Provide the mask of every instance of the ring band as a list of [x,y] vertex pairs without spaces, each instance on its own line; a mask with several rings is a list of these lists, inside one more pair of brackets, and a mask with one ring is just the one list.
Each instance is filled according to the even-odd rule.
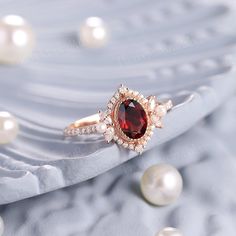
[[100,111],[96,114],[77,120],[64,129],[64,134],[66,137],[70,137],[87,134],[102,134],[108,143],[114,141],[125,148],[133,150],[141,154],[147,143],[150,139],[153,133],[154,128],[162,128],[162,119],[173,106],[172,101],[161,102],[157,101],[156,97],[154,96],[145,97],[138,92],[121,85],[120,87],[113,96],[108,103],[106,112]]

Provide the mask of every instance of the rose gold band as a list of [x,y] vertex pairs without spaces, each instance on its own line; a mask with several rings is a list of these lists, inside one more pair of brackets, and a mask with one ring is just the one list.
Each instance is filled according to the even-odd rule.
[[109,142],[113,140],[124,147],[135,151],[141,153],[144,148],[151,137],[155,128],[162,128],[162,122],[163,118],[172,107],[172,101],[170,100],[163,102],[158,101],[155,96],[151,96],[145,97],[141,94],[124,86],[121,86],[109,101],[105,112],[99,112],[96,114],[77,120],[64,129],[64,135],[69,137],[87,134],[94,134],[98,133],[103,134],[106,141]]
[[88,134],[97,133],[97,124],[99,124],[100,120],[100,116],[98,112],[97,114],[96,114],[86,117],[77,120],[64,129],[64,135],[67,136],[76,136],[80,134]]

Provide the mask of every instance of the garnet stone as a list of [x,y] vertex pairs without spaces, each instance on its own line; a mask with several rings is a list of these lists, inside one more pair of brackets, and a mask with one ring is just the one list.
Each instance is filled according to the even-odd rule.
[[145,134],[147,127],[147,115],[143,107],[136,101],[132,99],[128,99],[123,102],[120,105],[118,112],[118,119],[121,130],[123,131],[125,135],[132,139],[136,139],[140,138]]

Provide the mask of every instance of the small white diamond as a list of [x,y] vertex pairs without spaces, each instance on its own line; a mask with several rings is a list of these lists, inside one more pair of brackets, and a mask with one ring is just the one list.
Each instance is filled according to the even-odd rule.
[[146,98],[143,98],[142,101],[142,103],[146,104],[148,101]]
[[165,105],[167,110],[170,110],[173,106],[173,104],[171,100],[169,100]]
[[128,147],[128,143],[123,143],[123,147],[126,148]]
[[107,107],[110,109],[114,106],[113,105],[112,103],[108,103]]
[[154,113],[151,117],[152,122],[156,127],[156,125],[159,121],[160,120],[158,116],[155,114]]
[[119,139],[117,138],[119,137],[115,136],[112,138],[116,141]]
[[122,94],[126,93],[127,89],[128,88],[122,85],[119,89],[119,92]]
[[143,149],[147,144],[148,140],[146,140],[148,139],[144,140],[142,144],[143,144]]
[[104,134],[105,138],[106,141],[109,142],[114,138],[114,129],[115,128],[111,127],[109,128],[108,128]]
[[105,124],[111,125],[112,124],[112,120],[110,116],[109,116],[105,119],[104,123],[105,121]]
[[116,99],[119,99],[119,93],[117,91],[114,96]]
[[118,139],[117,142],[119,145],[123,144],[123,141],[120,139]]
[[133,93],[136,97],[139,93],[138,91],[133,91]]
[[129,149],[133,150],[134,149],[134,145],[132,144],[130,144],[129,147]]
[[135,151],[141,153],[143,150],[143,146],[142,145],[138,145],[135,147]]
[[149,107],[150,111],[153,111],[155,108],[156,104],[156,100],[154,96],[152,96],[151,98],[150,96],[148,103],[149,103]]
[[97,124],[96,127],[97,132],[102,134],[103,133],[107,130],[107,125],[105,123],[101,122],[102,123]]
[[165,106],[163,105],[158,105],[155,110],[157,116],[162,117],[166,115],[167,111]]
[[101,112],[103,111],[99,111],[100,121],[102,121],[107,117],[108,113],[107,111]]
[[113,104],[116,102],[116,98],[114,97],[113,98],[112,96],[111,101]]

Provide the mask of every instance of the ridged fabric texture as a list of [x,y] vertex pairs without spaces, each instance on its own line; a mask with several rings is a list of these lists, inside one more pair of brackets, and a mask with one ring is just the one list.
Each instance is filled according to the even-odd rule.
[[[132,0],[128,1],[85,0],[33,1],[6,1],[0,0],[1,15],[12,13],[25,17],[32,25],[37,37],[37,46],[30,60],[21,66],[0,68],[0,109],[9,111],[17,117],[20,123],[20,134],[12,144],[0,147],[0,197],[1,211],[6,227],[5,236],[75,236],[138,236],[152,236],[164,226],[177,226],[187,235],[196,236],[222,236],[235,234],[235,172],[236,166],[235,151],[235,116],[236,102],[233,95],[235,91],[234,47],[236,40],[236,30],[232,22],[236,21],[233,2],[201,3],[197,1],[182,1],[178,0],[156,1]],[[106,103],[121,83],[146,95],[155,94],[160,98],[172,98],[175,106],[164,122],[164,129],[156,131],[144,154],[140,156],[133,152],[125,150],[114,144],[106,144],[101,137],[79,138],[72,142],[63,138],[62,131],[67,124],[78,118],[92,114],[106,107]],[[184,179],[184,193],[176,204],[163,208],[158,208],[148,204],[142,199],[139,188],[139,181],[143,171],[151,165],[159,163],[171,163],[179,169]],[[100,16],[108,23],[112,37],[107,47],[97,50],[91,50],[80,47],[76,37],[79,24],[87,17],[93,15]],[[41,196],[36,196],[56,189],[61,189]],[[16,202],[34,196],[34,198]],[[60,188],[78,184],[64,189]]]

